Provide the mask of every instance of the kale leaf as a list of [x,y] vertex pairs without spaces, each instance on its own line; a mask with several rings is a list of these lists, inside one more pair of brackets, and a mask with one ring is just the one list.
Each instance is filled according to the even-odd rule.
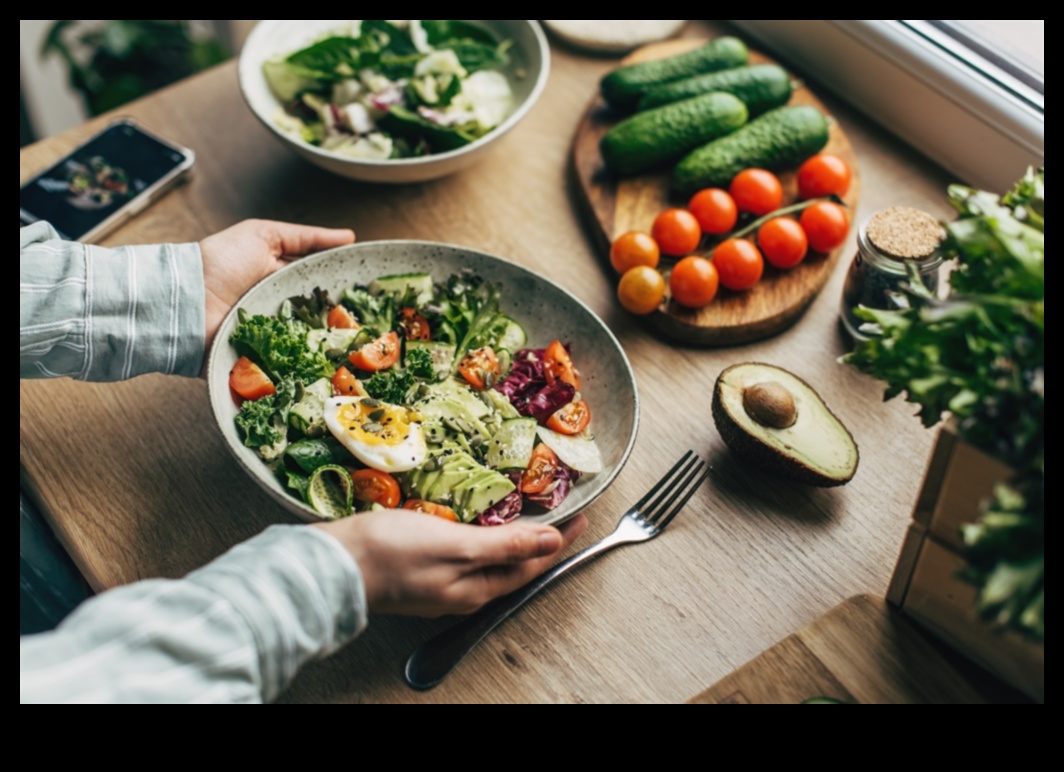
[[263,368],[275,383],[286,378],[297,379],[308,385],[323,378],[332,379],[336,369],[323,352],[310,349],[307,339],[309,328],[302,322],[295,319],[283,319],[258,315],[249,316],[241,310],[240,323],[229,341],[242,354],[249,357]]

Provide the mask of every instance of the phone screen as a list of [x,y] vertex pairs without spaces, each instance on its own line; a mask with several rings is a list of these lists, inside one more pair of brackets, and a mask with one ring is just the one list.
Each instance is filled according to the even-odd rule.
[[65,239],[78,240],[93,232],[140,196],[187,164],[189,157],[180,149],[151,136],[130,123],[122,122],[111,126],[51,168],[20,188],[20,221],[24,224],[47,220]]

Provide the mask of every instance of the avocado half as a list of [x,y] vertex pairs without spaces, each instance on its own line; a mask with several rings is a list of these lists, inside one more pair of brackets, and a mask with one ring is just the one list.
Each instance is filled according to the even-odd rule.
[[760,467],[804,484],[820,487],[837,487],[847,484],[855,476],[859,463],[859,450],[851,434],[810,385],[786,370],[767,364],[751,363],[734,366],[721,374],[714,389],[713,416],[721,436],[732,451]]

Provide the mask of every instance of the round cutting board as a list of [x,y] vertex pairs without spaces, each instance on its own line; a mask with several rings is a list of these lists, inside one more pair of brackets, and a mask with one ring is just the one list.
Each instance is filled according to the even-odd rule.
[[[712,304],[700,310],[685,309],[667,298],[660,309],[647,318],[664,334],[683,343],[708,346],[734,346],[776,335],[796,322],[824,287],[846,246],[828,255],[811,253],[801,265],[788,271],[780,271],[766,264],[764,279],[752,290],[740,294],[723,289]],[[611,242],[628,231],[649,232],[656,217],[667,208],[686,205],[686,200],[675,200],[670,189],[670,170],[621,179],[607,172],[598,146],[604,134],[623,118],[596,96],[579,128],[574,144],[573,159],[581,196],[598,244],[607,256]],[[853,184],[844,200],[853,219],[857,204],[860,184],[854,150],[838,123],[831,120],[830,140],[824,151],[842,157],[853,169]],[[677,55],[704,43],[696,40],[679,40],[651,45],[640,49],[624,60],[625,65]],[[789,104],[812,104],[831,118],[824,106],[809,89],[799,83]],[[785,191],[785,205],[798,201],[796,169],[779,175]],[[751,64],[769,62],[769,58],[751,51]],[[604,265],[613,273],[607,260]],[[666,273],[671,263],[664,266]]]

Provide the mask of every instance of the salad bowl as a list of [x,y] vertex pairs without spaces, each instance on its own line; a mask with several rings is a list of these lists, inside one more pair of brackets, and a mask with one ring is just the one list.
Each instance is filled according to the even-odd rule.
[[523,520],[553,524],[564,522],[588,507],[608,488],[626,463],[635,441],[639,422],[639,400],[635,376],[621,345],[600,318],[570,292],[526,268],[482,252],[451,245],[410,241],[366,242],[317,254],[285,267],[250,290],[224,321],[208,360],[208,388],[213,417],[225,443],[246,474],[286,510],[311,523],[323,519],[307,504],[290,494],[254,449],[246,447],[235,422],[239,409],[229,386],[229,375],[240,356],[229,340],[239,323],[240,311],[273,317],[287,298],[309,295],[318,287],[340,298],[346,288],[367,284],[384,275],[431,274],[436,282],[445,282],[449,276],[469,270],[501,289],[501,309],[526,330],[528,348],[545,348],[556,340],[571,344],[573,358],[581,373],[581,393],[592,413],[591,429],[603,460],[601,474],[583,477],[562,505],[552,512],[523,514]]
[[477,140],[453,150],[416,157],[379,160],[351,157],[316,146],[283,129],[277,119],[284,113],[282,104],[270,87],[263,67],[266,62],[294,52],[352,23],[344,20],[262,20],[254,29],[245,44],[239,60],[239,81],[244,99],[255,116],[287,147],[306,160],[332,173],[359,181],[396,184],[416,183],[435,179],[460,171],[480,159],[491,147],[524,119],[539,99],[548,81],[550,68],[550,48],[544,32],[536,20],[464,20],[483,27],[500,40],[513,43],[508,52],[509,64],[502,70],[513,91],[513,110],[502,123]]

